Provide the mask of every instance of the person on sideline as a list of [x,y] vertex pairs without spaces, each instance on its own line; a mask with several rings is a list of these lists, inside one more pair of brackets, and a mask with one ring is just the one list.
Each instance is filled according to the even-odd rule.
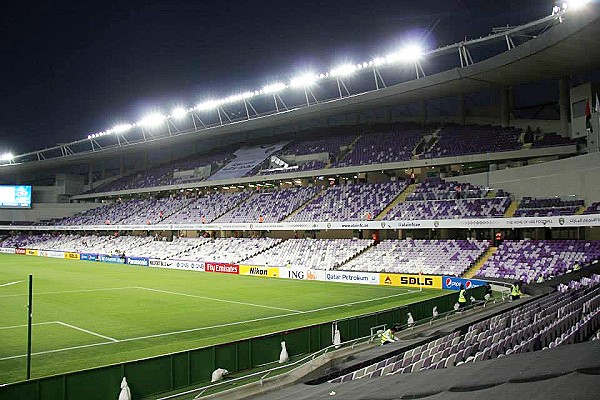
[[382,336],[381,337],[381,345],[386,345],[384,344],[392,343],[396,341],[394,335],[398,330],[396,326],[392,326],[392,327],[383,332]]
[[466,295],[466,291],[464,287],[465,286],[461,284],[459,294],[458,301],[460,309],[462,309],[466,306],[467,300]]

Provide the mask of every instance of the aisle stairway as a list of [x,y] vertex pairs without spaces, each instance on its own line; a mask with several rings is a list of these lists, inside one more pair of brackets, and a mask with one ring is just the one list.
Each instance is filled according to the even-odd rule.
[[327,189],[323,189],[316,194],[301,205],[281,221],[283,222],[288,221],[301,211],[310,203],[315,199],[323,194],[326,190]]
[[476,275],[478,271],[482,268],[485,263],[496,251],[497,247],[490,246],[487,250],[463,275],[464,278],[471,278]]
[[405,190],[398,195],[380,214],[376,216],[375,220],[383,220],[385,216],[391,209],[401,202],[404,202],[409,195],[414,192],[416,188],[416,184],[412,184],[407,186]]
[[519,202],[515,200],[513,200],[510,205],[507,209],[504,215],[504,217],[513,217],[515,213],[518,208],[519,204]]

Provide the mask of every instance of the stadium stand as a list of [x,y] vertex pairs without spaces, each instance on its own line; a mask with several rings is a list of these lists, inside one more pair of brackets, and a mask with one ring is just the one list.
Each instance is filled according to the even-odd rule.
[[340,269],[349,270],[379,272],[441,274],[460,276],[486,251],[490,244],[488,241],[465,240],[385,240],[343,265]]
[[210,261],[215,262],[238,263],[266,250],[280,243],[282,239],[268,238],[217,238],[206,242],[199,246],[184,251],[179,254],[178,259],[194,261]]
[[506,151],[518,150],[522,148],[522,144],[519,140],[521,131],[513,127],[502,128],[502,127],[479,125],[446,125],[439,130],[437,142],[419,157],[423,158],[435,158]]
[[554,132],[549,132],[543,134],[532,143],[532,148],[537,148],[558,146],[571,145],[576,145],[578,141],[565,137],[561,136]]
[[335,269],[373,244],[373,240],[361,239],[290,239],[274,247],[247,260],[248,264],[279,266],[285,266],[328,270]]
[[196,198],[185,207],[166,218],[163,222],[173,224],[196,223],[209,223],[229,211],[248,198],[252,194],[249,192],[235,192],[231,193],[215,192]]
[[413,128],[399,129],[391,132],[371,133],[365,133],[355,144],[350,152],[340,160],[333,165],[336,167],[342,167],[395,162],[410,160],[413,155],[413,151],[422,138],[421,128]]
[[455,182],[445,182],[438,179],[432,179],[417,184],[415,191],[408,196],[405,202],[399,203],[390,210],[385,217],[386,220],[394,220],[405,219],[409,220],[428,219],[446,219],[459,218],[502,217],[511,202],[506,192],[498,191],[495,195],[503,197],[486,197],[489,190],[477,186]]
[[584,200],[562,200],[559,198],[545,198],[541,199],[528,197],[524,197],[521,201],[514,215],[516,217],[531,217],[546,216],[573,215],[584,205]]
[[278,222],[282,220],[292,212],[317,194],[320,189],[313,187],[296,187],[268,192],[256,192],[244,202],[234,209],[219,218],[214,222],[220,223],[257,222]]
[[336,186],[331,186],[318,197],[307,204],[304,208],[287,220],[289,222],[324,221],[350,221],[374,219],[378,215],[407,187],[406,181],[390,181],[390,182],[371,184],[352,184]]
[[600,213],[600,202],[595,202],[588,206],[587,208],[584,212],[583,214],[596,214]]
[[501,243],[497,250],[485,263],[478,273],[482,277],[520,280],[528,283],[536,281],[541,276],[547,278],[561,275],[568,271],[573,269],[574,264],[578,263],[582,266],[600,258],[600,241],[568,240],[535,240],[513,241],[508,240]]
[[332,383],[341,383],[363,378],[374,378],[389,374],[402,374],[426,370],[446,368],[521,353],[531,352],[584,341],[596,332],[600,326],[600,274],[579,282],[568,284],[563,290],[530,302],[514,309],[470,325],[467,331],[464,335],[457,331],[412,349],[400,355],[394,356],[328,381]]

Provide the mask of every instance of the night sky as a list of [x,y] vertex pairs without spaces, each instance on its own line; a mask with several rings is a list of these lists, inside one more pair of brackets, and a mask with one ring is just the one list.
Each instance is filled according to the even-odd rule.
[[286,80],[308,68],[324,72],[337,63],[349,61],[357,62],[386,54],[398,48],[407,40],[424,39],[429,49],[464,39],[487,34],[493,26],[523,23],[549,14],[553,1],[505,0],[333,1],[276,2],[268,0],[258,2],[224,1],[97,1],[91,2],[35,0],[30,2],[7,0],[0,3],[0,75],[2,86],[0,93],[0,153],[9,150],[16,154],[82,138],[122,122],[135,122],[150,111],[159,110],[166,114],[176,105],[191,106],[211,96],[220,97],[246,90],[256,89],[275,80]]

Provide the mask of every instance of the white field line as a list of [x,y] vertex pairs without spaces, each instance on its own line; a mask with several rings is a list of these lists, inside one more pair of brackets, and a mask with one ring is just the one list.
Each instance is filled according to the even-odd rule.
[[99,337],[109,340],[113,342],[117,342],[120,341],[111,337],[107,336],[88,330],[69,324],[65,323],[61,321],[56,321],[58,324],[86,333]]
[[[25,327],[29,326],[26,324],[22,324],[20,325],[8,326],[0,327],[0,330],[12,329]],[[55,324],[58,322],[56,321],[48,321],[46,322],[32,323],[33,326],[51,324]]]
[[297,310],[284,308],[264,305],[252,303],[236,301],[229,300],[209,297],[189,294],[177,292],[163,290],[144,287],[136,287],[139,289],[168,294],[183,296],[201,299],[213,301],[250,306],[264,308],[286,311],[291,312],[300,313],[303,311]]
[[[71,293],[89,292],[102,291],[122,290],[133,289],[137,289],[137,287],[117,287],[113,288],[107,288],[87,289],[73,290],[65,291],[43,292],[34,292],[33,294],[34,296],[43,295],[66,294]],[[21,296],[28,296],[28,293],[23,293],[21,294],[0,295],[0,298],[16,297]]]
[[[118,340],[118,342],[114,342],[110,341],[92,344],[76,346],[60,349],[50,350],[32,353],[32,355],[40,355],[61,352],[78,349],[132,341],[168,336],[217,328],[233,326],[249,323],[257,322],[305,314],[313,313],[334,308],[345,307],[357,304],[381,300],[393,297],[398,297],[419,291],[417,290],[409,291],[393,295],[342,304],[309,310],[289,313],[266,317],[258,318],[250,320],[240,321],[205,327],[194,328],[183,330],[156,334],[136,337]],[[0,358],[1,361],[26,357],[26,354]]]
[[4,287],[20,283],[20,282],[24,282],[21,280],[20,281],[16,281],[3,284],[0,284],[0,287]]

